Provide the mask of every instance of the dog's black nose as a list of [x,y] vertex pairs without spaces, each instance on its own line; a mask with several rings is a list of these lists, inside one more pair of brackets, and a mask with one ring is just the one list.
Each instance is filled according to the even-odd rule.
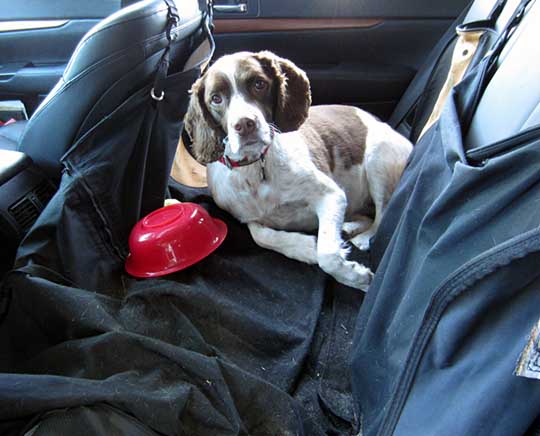
[[256,124],[255,120],[251,119],[247,117],[244,117],[240,119],[233,126],[236,132],[241,136],[245,136],[251,133],[255,130]]

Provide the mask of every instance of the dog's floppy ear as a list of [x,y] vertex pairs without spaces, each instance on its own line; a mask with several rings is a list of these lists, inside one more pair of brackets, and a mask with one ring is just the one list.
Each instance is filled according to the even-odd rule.
[[299,68],[292,62],[282,58],[269,51],[262,51],[255,54],[256,58],[267,72],[270,72],[277,82],[275,85],[276,99],[274,117],[274,121],[281,131],[285,132],[297,130],[307,117],[309,108],[311,104],[311,94],[309,80],[305,72]]
[[184,121],[186,130],[193,142],[192,149],[196,158],[199,162],[204,164],[215,161],[223,154],[224,148],[222,141],[225,136],[221,128],[212,117],[207,108],[204,99],[204,81],[205,75],[194,83],[190,91],[191,95],[187,112]]

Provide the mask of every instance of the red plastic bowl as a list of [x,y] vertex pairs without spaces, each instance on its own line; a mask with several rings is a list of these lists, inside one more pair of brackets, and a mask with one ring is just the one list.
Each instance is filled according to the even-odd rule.
[[131,275],[137,277],[157,277],[184,269],[203,259],[217,249],[226,237],[227,231],[226,224],[221,220],[212,218],[204,208],[194,203],[180,203],[158,209],[140,220],[132,229],[129,240],[130,253],[125,261],[125,269]]

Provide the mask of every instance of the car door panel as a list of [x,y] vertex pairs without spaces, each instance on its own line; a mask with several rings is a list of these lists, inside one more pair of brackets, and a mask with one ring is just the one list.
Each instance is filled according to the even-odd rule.
[[[394,1],[368,0],[361,2],[353,0],[258,0],[256,19],[243,13],[215,14],[216,34],[216,58],[225,54],[243,50],[255,51],[268,50],[294,61],[305,70],[310,78],[314,104],[336,103],[349,104],[369,110],[383,119],[387,118],[430,50],[465,6],[466,0],[441,1],[421,0]],[[235,0],[227,0],[231,5]]]
[[122,5],[122,0],[87,0],[83,1],[63,0],[21,0],[17,1],[7,0],[0,0],[0,20],[5,21],[24,20],[29,19],[36,20],[69,18],[67,19],[88,18],[100,18],[105,17],[120,9]]
[[96,24],[99,20],[86,19],[84,20],[70,20],[60,27],[28,30],[12,31],[0,33],[0,97],[21,98],[46,94],[59,79],[67,63],[77,44],[84,34]]
[[0,100],[23,100],[29,115],[60,78],[76,46],[84,35],[89,30],[104,17],[120,9],[122,4],[121,0],[90,0],[83,2],[75,2],[71,0],[27,0],[15,2],[7,0],[0,0]]
[[[304,69],[310,78],[314,104],[338,103],[355,105],[370,111],[382,118],[387,118],[429,51],[450,24],[451,20],[382,20],[360,19],[353,23],[346,21],[339,27],[339,20],[323,24],[324,29],[309,28],[319,22],[300,19],[289,19],[290,28],[286,30],[282,24],[277,31],[240,32],[232,31],[234,23],[226,23],[224,27],[216,19],[216,58],[225,54],[243,50],[257,51],[270,50],[283,57],[291,59]],[[262,20],[261,27],[268,29],[272,24]],[[239,29],[245,29],[249,27],[239,23]]]

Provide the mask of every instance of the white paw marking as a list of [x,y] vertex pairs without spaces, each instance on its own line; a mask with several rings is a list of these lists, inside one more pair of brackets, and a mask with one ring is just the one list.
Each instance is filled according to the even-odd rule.
[[366,267],[354,261],[347,261],[339,252],[337,253],[318,255],[319,266],[327,273],[333,277],[339,282],[348,286],[365,291],[367,290],[374,274]]
[[356,221],[345,222],[342,227],[342,231],[348,238],[352,238],[357,235],[368,230],[373,224],[373,220],[367,217],[357,217]]
[[372,235],[367,233],[363,233],[363,234],[358,235],[350,240],[350,242],[356,246],[359,250],[364,251],[368,251],[370,248],[370,240],[372,236]]

